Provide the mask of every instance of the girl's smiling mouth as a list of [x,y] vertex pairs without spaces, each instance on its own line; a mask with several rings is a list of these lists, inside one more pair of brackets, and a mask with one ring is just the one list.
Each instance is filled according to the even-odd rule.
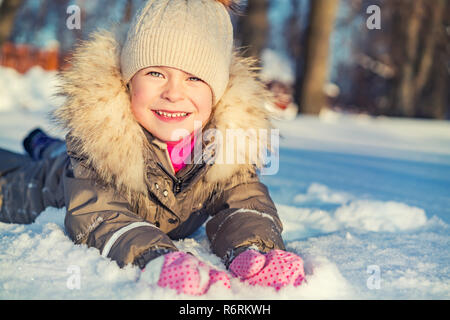
[[159,119],[166,122],[174,122],[181,121],[185,119],[190,116],[191,113],[187,112],[177,111],[157,110],[152,110],[152,111],[156,116]]

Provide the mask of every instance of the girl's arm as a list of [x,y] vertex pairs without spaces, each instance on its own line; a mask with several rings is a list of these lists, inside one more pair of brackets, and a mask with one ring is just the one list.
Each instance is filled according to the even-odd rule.
[[213,218],[208,221],[206,227],[206,231],[211,244],[212,249],[215,254],[222,258],[227,266],[231,263],[232,259],[242,252],[249,248],[253,248],[262,252],[267,252],[273,249],[285,249],[281,234],[283,228],[274,204],[270,197],[267,187],[259,181],[258,177],[254,177],[249,182],[236,185],[227,189],[215,204],[212,212]]
[[122,267],[130,263],[137,265],[142,268],[152,259],[177,249],[168,236],[155,226],[132,211],[128,203],[108,187],[97,184],[93,178],[93,171],[83,165],[79,160],[71,158],[71,170],[67,170],[63,177],[67,212],[65,220],[65,229],[73,241],[78,244],[83,244],[99,249],[102,255],[116,261]]

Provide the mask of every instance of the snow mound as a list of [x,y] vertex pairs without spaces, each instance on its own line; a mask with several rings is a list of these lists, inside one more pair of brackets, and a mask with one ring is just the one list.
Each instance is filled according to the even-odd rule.
[[409,206],[403,203],[388,201],[388,202],[364,200],[360,200],[352,202],[337,209],[335,213],[335,217],[340,224],[346,227],[354,228],[362,230],[378,232],[383,231],[391,232],[411,230],[424,226],[427,222],[427,218],[424,210],[420,208]]
[[[410,206],[401,202],[389,201],[382,201],[367,199],[358,199],[352,194],[345,192],[332,190],[326,186],[318,183],[314,183],[310,185],[305,194],[299,194],[294,197],[294,203],[295,203],[309,206],[305,208],[294,207],[285,205],[278,205],[277,207],[285,227],[283,236],[287,239],[306,237],[326,233],[335,232],[340,230],[355,229],[360,231],[381,232],[397,232],[414,230],[426,225],[428,221],[425,211],[421,208]],[[340,205],[334,211],[312,208],[318,206],[325,204],[336,204]]]
[[77,246],[65,235],[63,225],[65,210],[52,208],[47,208],[38,218],[35,223],[28,225],[20,225],[0,223],[0,267],[2,271],[0,277],[0,299],[70,299],[103,297],[108,298],[127,298],[120,293],[122,288],[128,286],[136,276],[136,268],[130,268],[120,269],[115,262],[102,258],[97,249],[90,249],[85,246]]
[[299,194],[294,197],[294,202],[301,203],[320,202],[327,203],[331,203],[342,204],[347,202],[351,199],[354,198],[351,194],[344,192],[330,190],[327,186],[317,183],[312,183],[308,188],[306,194]]
[[26,74],[22,75],[15,70],[11,68],[0,67],[0,95],[2,98],[0,101],[0,112],[11,111],[21,109],[28,111],[48,110],[60,104],[63,98],[55,97],[58,81],[56,72],[50,72],[43,70],[41,67],[37,66],[30,69]]

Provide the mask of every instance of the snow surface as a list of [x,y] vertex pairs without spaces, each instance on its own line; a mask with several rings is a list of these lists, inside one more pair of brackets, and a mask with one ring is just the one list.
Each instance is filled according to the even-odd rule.
[[[262,181],[267,184],[284,225],[283,235],[287,248],[303,257],[307,274],[307,283],[297,288],[289,287],[277,292],[269,288],[249,287],[233,278],[231,291],[214,286],[201,299],[450,299],[450,285],[449,227],[450,219],[450,123],[442,121],[378,118],[341,114],[325,110],[320,116],[300,116],[295,121],[277,123],[281,129],[280,168],[276,175],[262,176]],[[116,263],[102,257],[97,249],[73,244],[64,231],[65,209],[47,208],[32,225],[0,224],[0,299],[192,299],[191,296],[176,295],[173,291],[136,281],[139,270],[134,267],[119,268]],[[0,68],[0,147],[23,153],[21,141],[30,130],[38,125],[61,138],[63,133],[54,128],[46,114],[62,101],[51,97],[55,89],[55,74],[35,68],[23,77],[9,69]],[[224,270],[220,260],[210,252],[203,226],[190,238],[175,242],[180,249],[189,251],[217,268]]]

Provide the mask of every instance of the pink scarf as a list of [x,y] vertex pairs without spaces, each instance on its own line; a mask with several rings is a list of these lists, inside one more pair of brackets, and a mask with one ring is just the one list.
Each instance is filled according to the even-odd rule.
[[168,153],[173,167],[176,174],[180,170],[186,166],[186,160],[191,154],[195,144],[196,140],[195,130],[194,132],[182,139],[178,141],[166,141]]

